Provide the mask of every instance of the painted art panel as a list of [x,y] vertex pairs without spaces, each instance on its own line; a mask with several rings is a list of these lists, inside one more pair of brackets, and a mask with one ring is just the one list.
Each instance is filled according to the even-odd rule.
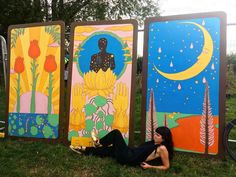
[[64,71],[63,53],[64,47],[64,24],[61,22],[54,22],[50,23],[44,23],[30,24],[11,26],[9,29],[9,64],[8,83],[7,130],[8,136],[23,138],[40,139],[51,139],[55,140],[59,138],[60,113],[62,110],[62,100],[61,93],[63,93],[63,80],[62,75]]
[[145,139],[148,140],[152,139],[155,128],[162,126],[166,126],[170,128],[173,135],[174,146],[175,150],[205,154],[219,154],[220,130],[224,117],[220,117],[220,112],[224,104],[220,105],[221,95],[220,97],[221,88],[225,85],[221,85],[221,81],[223,73],[220,66],[224,66],[225,45],[223,45],[225,33],[222,29],[222,24],[224,24],[224,19],[215,14],[206,15],[202,14],[191,16],[181,16],[150,20],[146,25],[147,29],[146,33],[147,37],[147,61],[146,92],[145,113],[146,118],[145,123]]
[[91,140],[91,131],[95,131],[100,138],[104,136],[113,129],[117,129],[121,131],[127,143],[132,135],[132,116],[134,88],[134,83],[136,48],[136,42],[137,36],[136,32],[137,28],[136,21],[130,20],[125,21],[94,22],[86,23],[77,23],[73,24],[73,30],[71,34],[73,43],[70,54],[74,57],[71,59],[69,87],[68,87],[70,95],[68,115],[69,119],[68,124],[68,141],[71,141],[72,137],[83,137],[79,140]]

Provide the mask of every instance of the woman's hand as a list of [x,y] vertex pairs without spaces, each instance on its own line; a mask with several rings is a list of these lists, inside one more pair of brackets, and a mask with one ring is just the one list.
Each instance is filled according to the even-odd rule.
[[170,168],[170,164],[168,154],[168,152],[165,146],[163,145],[162,145],[157,148],[160,148],[156,150],[159,150],[159,154],[161,158],[163,165],[156,166],[152,166],[145,162],[143,162],[139,165],[144,169],[153,168],[153,169],[166,170]]
[[151,165],[147,164],[149,163],[143,162],[139,165],[144,169],[152,168],[151,167]]

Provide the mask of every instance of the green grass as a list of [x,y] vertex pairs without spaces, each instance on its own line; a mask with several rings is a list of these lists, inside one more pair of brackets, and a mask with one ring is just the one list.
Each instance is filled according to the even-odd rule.
[[[108,158],[99,158],[91,156],[85,156],[74,153],[67,147],[60,143],[55,145],[48,144],[40,142],[22,142],[14,140],[4,139],[0,139],[0,177],[36,177],[81,177],[111,177],[124,177],[128,176],[137,177],[152,177],[156,176],[171,177],[182,177],[186,176],[197,177],[210,176],[231,177],[236,176],[236,162],[231,160],[226,154],[226,159],[208,158],[194,154],[176,152],[170,169],[168,171],[148,170],[143,170],[137,167],[121,166],[112,159]],[[140,130],[141,93],[141,89],[137,89],[135,111],[135,130]],[[227,103],[226,122],[236,117],[236,97],[227,98]],[[5,94],[4,90],[0,90],[0,121],[3,117],[5,108]],[[140,140],[139,134],[135,134],[136,139],[135,144],[139,144]]]
[[96,157],[79,155],[71,151],[66,147],[62,145],[51,145],[38,142],[22,142],[6,140],[0,140],[0,149],[1,153],[0,158],[0,176],[7,177],[41,176],[43,177],[54,176],[58,177],[71,176],[77,177],[92,176],[96,177],[125,176],[139,177],[168,176],[175,176],[179,177],[184,176],[229,176],[235,176],[236,163],[228,159],[223,161],[215,159],[204,158],[194,155],[180,153],[176,153],[170,169],[165,172],[153,170],[144,170],[137,168],[120,165],[110,158],[101,159]]
[[3,87],[0,87],[0,120],[4,120],[5,111],[5,107],[6,101],[5,103],[6,96],[5,91]]
[[236,95],[235,95],[233,96],[232,96],[228,98],[227,97],[226,104],[226,123],[234,119],[236,119]]

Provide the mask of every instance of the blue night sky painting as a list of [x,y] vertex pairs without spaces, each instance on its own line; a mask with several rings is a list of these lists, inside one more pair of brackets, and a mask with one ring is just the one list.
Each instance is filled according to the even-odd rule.
[[211,111],[214,116],[219,115],[219,93],[220,47],[220,18],[200,18],[185,20],[177,20],[153,22],[149,23],[148,34],[148,66],[147,89],[147,112],[150,96],[150,90],[153,89],[154,93],[156,112],[178,112],[184,114],[191,114],[202,115],[203,103],[206,85],[207,81],[209,86],[209,99],[211,106]]

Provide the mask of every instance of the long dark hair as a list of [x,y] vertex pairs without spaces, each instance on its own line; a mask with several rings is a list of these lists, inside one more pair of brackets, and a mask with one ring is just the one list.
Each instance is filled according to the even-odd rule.
[[165,146],[167,148],[169,155],[169,159],[172,159],[173,157],[173,147],[172,134],[169,128],[168,127],[164,127],[164,126],[162,127],[158,127],[155,131],[162,136],[163,142],[161,144]]

